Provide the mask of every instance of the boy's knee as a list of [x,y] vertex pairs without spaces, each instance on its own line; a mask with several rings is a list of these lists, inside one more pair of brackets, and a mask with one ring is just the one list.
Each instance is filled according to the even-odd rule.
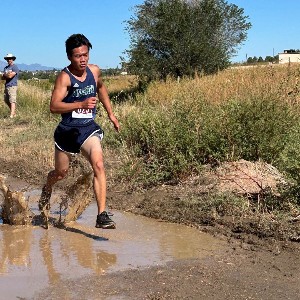
[[66,177],[68,173],[68,169],[63,170],[57,171],[58,173],[59,179],[62,179]]
[[66,177],[68,173],[68,169],[64,169],[66,170],[54,170],[50,172],[48,176],[51,178],[58,180],[61,180]]
[[104,165],[102,160],[100,160],[96,162],[94,166],[94,169],[95,173],[100,173],[104,172]]

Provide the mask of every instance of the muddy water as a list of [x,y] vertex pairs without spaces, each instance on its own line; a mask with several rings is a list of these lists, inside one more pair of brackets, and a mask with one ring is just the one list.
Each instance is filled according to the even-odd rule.
[[[69,223],[66,229],[60,229],[52,226],[47,230],[38,226],[13,226],[0,224],[0,299],[11,299],[28,298],[61,280],[68,279],[74,279],[93,274],[99,274],[132,268],[161,264],[175,259],[194,258],[212,255],[214,251],[222,248],[222,243],[216,239],[195,229],[180,225],[167,223],[113,210],[113,218],[117,224],[117,230],[104,230],[95,228],[96,203],[92,202],[79,219],[75,222]],[[31,190],[27,195],[32,211],[38,214],[36,202],[41,190]],[[51,212],[52,216],[56,217],[55,204]]]

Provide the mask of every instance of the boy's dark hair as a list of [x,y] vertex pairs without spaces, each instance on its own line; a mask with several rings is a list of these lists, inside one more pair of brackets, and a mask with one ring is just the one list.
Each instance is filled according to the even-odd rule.
[[92,47],[92,45],[86,37],[82,34],[73,34],[67,39],[65,43],[66,47],[66,52],[68,56],[72,56],[72,50],[75,48],[77,48],[83,45],[87,45],[89,51]]

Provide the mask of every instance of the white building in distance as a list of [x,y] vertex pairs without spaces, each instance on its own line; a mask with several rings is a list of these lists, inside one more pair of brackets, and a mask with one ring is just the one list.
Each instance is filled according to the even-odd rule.
[[284,50],[284,52],[283,53],[279,53],[279,62],[280,64],[291,63],[300,63],[300,52],[293,49],[289,49],[291,50]]

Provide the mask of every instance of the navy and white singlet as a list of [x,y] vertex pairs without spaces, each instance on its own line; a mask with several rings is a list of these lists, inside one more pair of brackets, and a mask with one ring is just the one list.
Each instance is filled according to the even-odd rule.
[[[54,133],[55,146],[60,150],[74,154],[80,152],[80,148],[89,137],[95,134],[102,140],[104,133],[100,126],[94,122],[96,114],[96,107],[92,109],[78,109],[71,112],[61,114],[62,118]],[[96,83],[92,71],[87,66],[86,71],[87,72],[86,79],[82,82],[76,79],[72,73],[66,67],[62,70],[69,75],[71,83],[67,96],[62,101],[66,103],[71,103],[79,101],[83,101],[90,97],[96,97]]]

